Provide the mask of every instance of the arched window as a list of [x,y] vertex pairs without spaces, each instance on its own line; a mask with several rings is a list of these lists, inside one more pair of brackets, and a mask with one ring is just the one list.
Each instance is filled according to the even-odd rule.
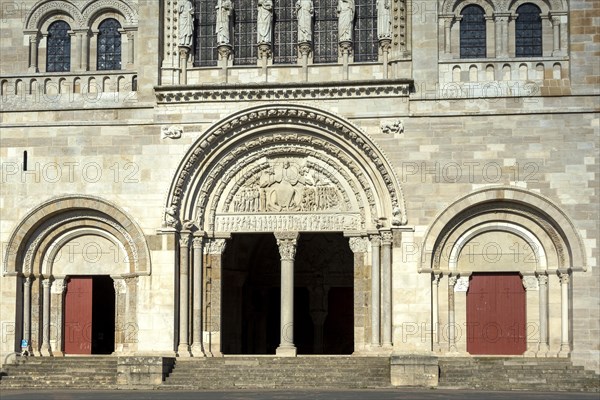
[[338,0],[316,0],[314,3],[314,28],[313,41],[314,39],[313,60],[316,63],[335,63],[338,59],[338,39],[337,12],[336,14]]
[[64,21],[60,20],[52,23],[48,29],[47,46],[46,69],[47,72],[66,72],[70,71],[71,38],[69,34],[70,28],[69,24]]
[[121,27],[119,22],[114,19],[110,18],[100,22],[97,45],[97,70],[121,70],[121,35],[119,31]]
[[216,10],[217,0],[196,0],[195,8],[197,25],[195,43],[195,66],[217,66],[216,35],[215,31],[216,19]]
[[476,5],[467,5],[462,11],[460,25],[460,58],[482,58],[486,57],[486,28],[485,13],[483,9]]
[[517,8],[517,15],[515,31],[516,35],[515,41],[516,57],[539,57],[543,55],[542,46],[542,25],[540,16],[541,12],[539,8],[535,5],[530,3],[525,3]]
[[273,54],[273,62],[278,64],[295,63],[297,59],[297,28],[298,30],[297,19],[294,11],[295,0],[279,0],[274,3],[274,31]]
[[356,0],[356,8],[354,32],[354,60],[359,62],[378,61],[377,18],[377,14],[376,1],[370,0]]
[[256,30],[257,16],[257,0],[238,0],[234,2],[234,35],[233,39],[234,53],[234,64],[243,65],[249,65],[256,64],[257,58],[257,34]]

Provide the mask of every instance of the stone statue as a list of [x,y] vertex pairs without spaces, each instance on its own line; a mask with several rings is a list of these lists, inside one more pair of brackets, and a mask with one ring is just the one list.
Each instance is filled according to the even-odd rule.
[[272,39],[273,8],[273,4],[272,0],[258,0],[257,30],[257,44],[267,43],[271,43]]
[[339,0],[337,8],[338,20],[338,41],[343,42],[352,41],[353,26],[355,9],[355,5],[354,0]]
[[390,0],[377,0],[377,27],[378,39],[390,39],[392,34],[391,29],[391,19]]
[[180,6],[179,11],[179,45],[182,46],[191,47],[193,38],[194,24],[194,7],[191,0],[187,0]]
[[219,0],[219,1],[216,7],[216,24],[215,31],[216,35],[217,45],[230,44],[230,24],[231,16],[233,12],[233,3],[229,0]]
[[296,13],[298,21],[298,43],[305,43],[312,42],[312,20],[314,13],[313,0],[298,0],[296,4]]

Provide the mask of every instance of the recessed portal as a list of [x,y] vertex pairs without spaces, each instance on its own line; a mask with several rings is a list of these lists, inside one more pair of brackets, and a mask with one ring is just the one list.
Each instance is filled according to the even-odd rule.
[[[348,240],[340,233],[301,233],[298,240],[294,266],[294,343],[299,354],[351,354],[354,349],[353,255],[348,244]],[[223,257],[222,278],[222,353],[227,354],[274,354],[280,343],[280,256],[275,237],[271,234],[234,234],[228,243]]]
[[115,293],[112,279],[108,276],[81,276],[68,278],[65,296],[64,325],[64,353],[69,354],[110,354],[114,351],[115,329]]

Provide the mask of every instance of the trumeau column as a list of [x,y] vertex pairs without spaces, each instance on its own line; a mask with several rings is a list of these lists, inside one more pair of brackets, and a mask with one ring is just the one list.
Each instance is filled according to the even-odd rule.
[[537,275],[539,286],[539,341],[537,355],[539,357],[545,357],[549,351],[548,334],[548,277],[545,273]]
[[432,273],[432,316],[433,344],[432,349],[434,352],[438,352],[441,350],[440,343],[439,318],[439,284],[442,277],[442,273]]
[[381,235],[371,235],[372,257],[371,282],[371,344],[373,347],[377,347],[381,346],[380,325],[380,302],[381,298],[380,283],[380,257]]
[[27,340],[27,351],[31,354],[31,288],[32,280],[30,276],[26,276],[24,280],[23,285],[23,340]]
[[381,303],[382,325],[382,345],[385,347],[392,347],[392,275],[391,271],[392,263],[392,231],[382,231],[381,258]]
[[221,356],[220,343],[221,310],[220,306],[221,302],[221,272],[222,258],[227,243],[226,239],[210,239],[204,249],[209,259],[206,266],[206,286],[205,291],[207,301],[203,305],[205,309],[205,317],[203,321],[205,326],[203,330],[204,338],[203,336],[204,349],[208,356]]
[[189,337],[189,239],[190,232],[185,230],[180,233],[179,245],[180,243],[179,286],[179,344],[177,352],[180,357],[190,356]]
[[203,292],[202,288],[203,280],[202,274],[203,248],[203,237],[194,237],[193,242],[193,255],[192,288],[193,297],[192,316],[192,345],[191,349],[193,356],[198,357],[206,356],[202,344],[202,300]]
[[52,354],[50,344],[50,325],[51,327],[50,318],[50,294],[52,282],[50,276],[42,281],[43,291],[43,296],[42,301],[43,305],[42,324],[42,343],[40,351],[42,356],[51,356]]
[[570,347],[569,326],[569,288],[570,276],[566,271],[565,273],[560,273],[561,299],[561,345],[560,350],[558,354],[559,357],[568,357],[571,351]]
[[275,235],[281,259],[281,299],[280,338],[280,344],[275,353],[280,356],[296,357],[297,350],[294,344],[294,282],[294,262],[298,236],[298,232],[276,232]]
[[450,276],[448,280],[448,326],[449,352],[457,352],[456,340],[455,327],[455,294],[454,290],[457,282],[458,276]]

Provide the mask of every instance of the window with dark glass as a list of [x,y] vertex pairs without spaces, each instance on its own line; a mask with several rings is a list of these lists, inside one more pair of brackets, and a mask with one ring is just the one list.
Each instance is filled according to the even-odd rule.
[[216,66],[218,58],[216,46],[216,32],[215,34],[217,0],[196,0],[195,9],[195,18],[197,26],[195,41],[195,56],[194,66]]
[[482,58],[486,57],[486,29],[485,12],[481,7],[474,5],[470,5],[462,9],[460,25],[460,58]]
[[542,44],[542,34],[541,11],[535,4],[527,3],[518,7],[516,12],[517,16],[515,28],[515,41],[516,57],[539,57],[543,55]]
[[70,71],[71,38],[69,34],[70,26],[64,21],[56,21],[51,24],[48,29],[47,46],[46,69],[47,72],[65,72]]
[[316,63],[335,63],[338,59],[338,37],[337,14],[337,0],[314,0],[314,7],[315,12],[314,19],[314,29],[313,38],[314,42],[313,51],[313,61]]
[[278,64],[293,63],[297,62],[297,19],[294,13],[296,0],[279,0],[274,2],[274,31],[273,54],[273,62]]
[[372,0],[357,0],[355,4],[355,8],[354,45],[354,60],[359,62],[378,61],[377,23],[377,17],[376,1]]
[[110,18],[101,22],[98,29],[97,50],[97,70],[121,70],[121,34],[119,30],[121,27],[119,22],[114,19]]
[[257,60],[257,34],[256,30],[257,14],[257,0],[238,0],[234,2],[234,34],[233,38],[234,54],[234,64],[243,65],[249,65],[256,64]]

